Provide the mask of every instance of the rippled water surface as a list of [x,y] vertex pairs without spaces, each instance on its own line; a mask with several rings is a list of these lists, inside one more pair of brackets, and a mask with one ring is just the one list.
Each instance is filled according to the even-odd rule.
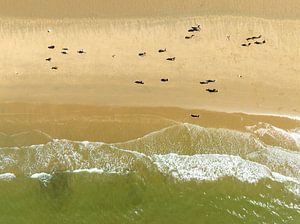
[[101,142],[73,141],[62,139],[54,139],[45,144],[13,147],[2,147],[0,153],[0,194],[2,202],[0,206],[1,216],[0,223],[53,223],[223,223],[300,223],[300,129],[284,130],[266,123],[261,123],[245,127],[245,132],[222,128],[207,128],[187,123],[179,123],[129,141],[111,144]]

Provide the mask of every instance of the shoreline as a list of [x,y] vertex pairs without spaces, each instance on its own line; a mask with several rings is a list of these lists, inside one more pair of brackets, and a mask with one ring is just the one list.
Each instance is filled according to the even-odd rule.
[[[47,142],[51,139],[66,139],[76,141],[84,141],[114,143],[118,142],[122,142],[141,137],[151,132],[172,126],[186,123],[200,126],[205,128],[228,129],[234,130],[242,132],[247,132],[247,127],[257,125],[266,128],[270,125],[285,130],[292,130],[300,128],[300,120],[294,120],[286,117],[259,115],[252,115],[240,113],[233,113],[170,107],[121,107],[81,105],[27,104],[14,104],[0,104],[1,109],[0,116],[0,146],[23,145],[28,145],[39,144]],[[199,115],[199,118],[192,118],[191,114]]]
[[[103,108],[147,108],[149,109],[154,108],[158,108],[163,110],[164,108],[168,109],[173,108],[179,110],[192,111],[192,110],[209,112],[214,113],[219,113],[232,114],[232,115],[236,114],[240,114],[252,116],[262,116],[267,117],[282,118],[296,121],[300,121],[300,114],[283,114],[267,112],[268,111],[262,112],[256,112],[248,110],[249,111],[237,110],[216,109],[214,110],[209,108],[201,107],[203,108],[195,107],[184,107],[173,105],[175,106],[163,106],[159,105],[155,106],[133,105],[123,106],[125,105],[99,105],[95,104],[67,103],[49,103],[33,102],[35,103],[27,102],[21,102],[15,101],[17,102],[0,102],[0,106],[3,105],[24,105],[39,106],[37,107],[44,106],[52,106],[65,107],[63,106],[70,107],[74,106],[76,107],[80,107]],[[1,117],[1,112],[0,115]]]
[[259,220],[264,223],[293,223],[300,219],[300,13],[299,0],[90,0],[0,0],[0,196],[2,200],[0,223],[62,223],[142,223],[196,223],[200,220],[206,223],[251,223]]

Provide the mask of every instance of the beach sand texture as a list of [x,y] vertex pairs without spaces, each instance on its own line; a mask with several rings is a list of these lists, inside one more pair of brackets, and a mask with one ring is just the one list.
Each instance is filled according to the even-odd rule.
[[166,0],[162,1],[158,0],[114,0],[110,1],[102,0],[52,0],[48,1],[32,0],[1,0],[1,15],[8,17],[16,17],[23,18],[27,17],[36,18],[81,18],[86,17],[109,18],[138,17],[185,16],[222,15],[235,15],[261,17],[290,19],[299,19],[300,10],[297,0],[254,0],[250,1],[244,0],[188,0],[184,1],[176,0]]
[[[299,66],[300,49],[298,39],[300,35],[297,1],[185,1],[131,1],[71,1],[42,1],[29,0],[12,2],[1,0],[0,35],[0,102],[56,103],[61,104],[85,104],[107,106],[177,107],[240,112],[299,115],[300,111],[300,90]],[[260,45],[252,43],[248,48],[240,45],[249,43],[245,38],[261,35],[260,41],[267,41]],[[201,24],[201,31],[192,33],[187,31],[192,25]],[[215,82],[201,86],[200,81],[214,78]],[[206,88],[217,89],[219,93],[207,93]],[[176,57],[176,61],[166,61],[167,57]],[[144,81],[144,85],[134,84],[136,80]],[[66,54],[60,53],[64,47],[69,49]],[[139,52],[147,52],[146,56],[138,57]],[[165,49],[166,53],[158,53],[158,49]],[[82,48],[87,54],[77,54]],[[190,39],[184,39],[192,34],[196,35]],[[168,82],[161,82],[161,78],[167,78]],[[51,45],[55,45],[55,49],[47,49]],[[50,57],[51,61],[45,61]]]
[[[0,0],[0,217],[0,223],[82,223],[232,223],[299,223],[300,217],[300,98],[300,43],[300,8],[297,0],[60,0]],[[201,26],[200,32],[188,32],[191,26]],[[246,38],[262,35],[258,39],[247,41]],[[157,51],[166,48],[165,53]],[[215,80],[208,83],[204,80]]]
[[[275,113],[280,114],[299,114],[300,109],[299,44],[297,40],[300,35],[299,21],[230,16],[209,16],[201,17],[168,19],[164,18],[134,19],[81,19],[48,20],[15,19],[1,18],[0,23],[0,43],[2,51],[0,58],[0,102],[9,102],[69,103],[126,106],[175,106],[191,108],[203,108],[213,110]],[[261,41],[266,40],[266,44],[243,47],[240,44],[247,43],[246,37],[262,35]],[[188,27],[200,23],[203,29],[191,39],[186,39]],[[201,86],[199,82],[208,79],[217,79],[216,83]],[[204,90],[209,87],[218,89],[220,93],[210,94]],[[69,48],[68,55],[60,54],[63,47]],[[135,85],[134,80],[143,80],[145,85]],[[80,55],[76,52],[82,48],[88,53]],[[167,48],[167,52],[158,54],[159,48]],[[146,57],[139,57],[138,52],[147,52]],[[166,57],[176,57],[176,61],[167,61]],[[168,78],[169,82],[161,83],[160,78]],[[48,45],[56,45],[55,50],[48,49]],[[52,66],[57,66],[59,70],[51,70]],[[51,62],[44,61],[49,57],[53,58]],[[48,33],[48,28],[53,31]]]

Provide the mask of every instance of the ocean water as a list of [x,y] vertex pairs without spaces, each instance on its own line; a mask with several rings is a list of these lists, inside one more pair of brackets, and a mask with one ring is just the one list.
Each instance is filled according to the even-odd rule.
[[0,149],[0,223],[279,223],[300,223],[300,129],[284,130],[266,123],[260,123],[246,127],[244,132],[222,128],[209,128],[187,123],[179,123],[163,129],[152,132],[142,137],[125,142],[110,144],[102,142],[74,141],[63,139],[54,139],[45,144],[26,146],[4,147]]

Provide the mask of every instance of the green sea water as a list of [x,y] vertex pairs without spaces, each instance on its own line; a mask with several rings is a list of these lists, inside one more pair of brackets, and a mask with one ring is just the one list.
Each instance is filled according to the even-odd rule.
[[113,223],[248,223],[299,223],[300,217],[300,208],[299,199],[285,190],[283,185],[267,180],[263,180],[255,184],[249,184],[238,181],[233,178],[224,178],[215,182],[185,182],[175,181],[171,178],[163,176],[157,173],[148,173],[141,176],[137,174],[124,175],[86,174],[70,174],[63,173],[55,175],[50,183],[46,185],[38,181],[27,179],[20,179],[10,182],[1,182],[0,187],[1,204],[0,209],[0,223]]
[[62,139],[54,139],[45,144],[28,146],[1,147],[0,152],[0,223],[28,224],[93,223],[171,223],[250,223],[287,223],[300,224],[300,163],[299,130],[283,130],[267,124],[260,124],[249,127],[244,132],[227,129],[205,128],[183,122],[148,134],[140,138],[125,142],[110,144],[101,142],[73,141]]

